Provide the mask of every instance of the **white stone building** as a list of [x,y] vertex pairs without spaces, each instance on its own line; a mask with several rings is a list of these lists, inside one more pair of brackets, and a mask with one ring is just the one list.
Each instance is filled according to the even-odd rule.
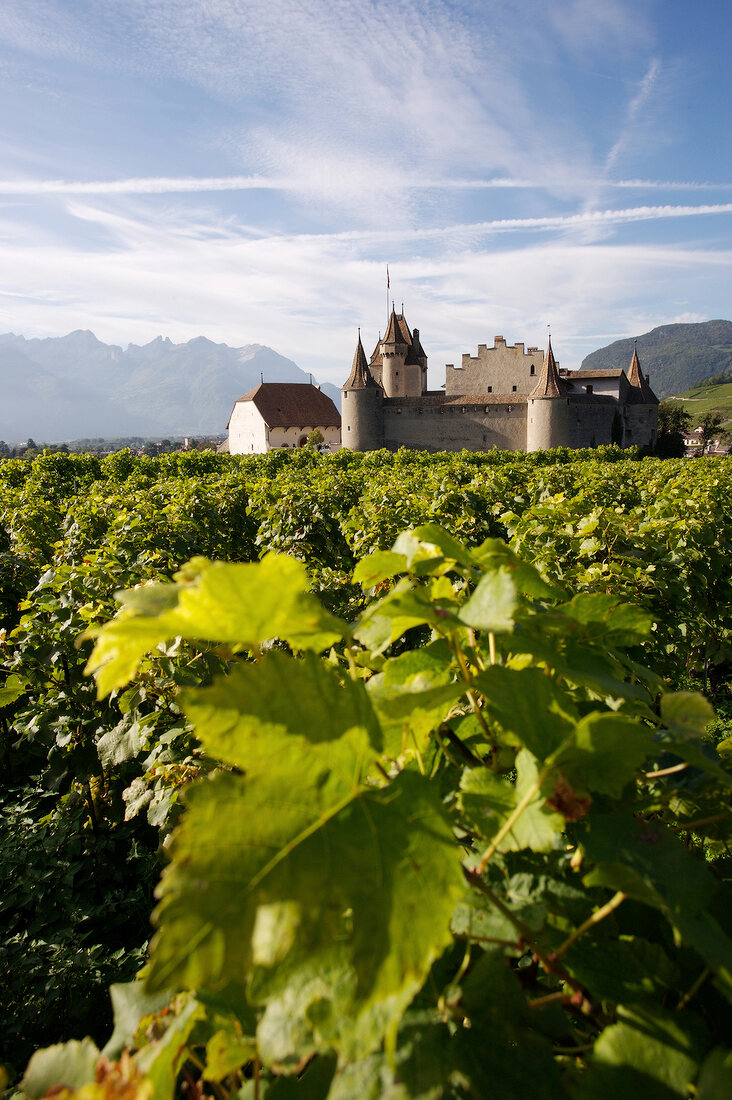
[[304,446],[310,433],[318,428],[323,437],[325,446],[335,450],[341,443],[341,417],[333,401],[315,385],[296,383],[262,383],[236,401],[227,425],[228,433],[228,451],[233,454],[263,453],[277,448],[295,448]]

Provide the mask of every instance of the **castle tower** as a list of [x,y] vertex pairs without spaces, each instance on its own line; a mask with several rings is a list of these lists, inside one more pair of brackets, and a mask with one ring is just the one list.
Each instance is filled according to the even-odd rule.
[[359,451],[379,449],[383,446],[382,390],[371,374],[362,344],[359,330],[358,341],[350,374],[342,389],[341,438],[343,447]]
[[421,395],[427,392],[427,357],[421,344],[419,334],[419,329],[414,328],[412,332],[412,356],[419,368],[419,373],[416,378],[418,388],[416,392]]
[[537,385],[528,396],[526,448],[528,452],[569,445],[570,436],[569,429],[568,401],[566,395],[566,387],[559,376],[550,338]]
[[404,335],[400,324],[401,314],[398,318],[392,305],[392,310],[384,339],[381,344],[382,368],[382,377],[381,382],[386,398],[405,396],[408,392],[405,366],[409,345]]
[[637,350],[637,341],[634,341],[634,349],[627,375],[630,387],[626,401],[624,433],[623,446],[636,445],[644,449],[651,449],[655,446],[657,435],[658,407],[659,402],[640,366]]

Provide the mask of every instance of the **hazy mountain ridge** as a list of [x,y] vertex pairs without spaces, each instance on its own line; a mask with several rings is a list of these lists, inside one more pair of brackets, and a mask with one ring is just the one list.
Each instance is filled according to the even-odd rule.
[[[692,388],[704,379],[732,370],[732,322],[724,320],[713,320],[706,322],[662,325],[637,338],[638,355],[644,373],[650,375],[651,386],[660,398],[682,393]],[[582,362],[582,369],[597,369],[628,368],[633,352],[634,339],[630,338],[616,341],[588,355]]]
[[[38,441],[58,441],[91,436],[167,436],[223,433],[235,400],[260,382],[261,375],[267,381],[308,382],[309,378],[296,364],[265,345],[251,344],[234,348],[199,337],[180,345],[160,336],[145,345],[130,344],[127,349],[99,341],[90,331],[78,330],[63,337],[27,338],[11,333],[0,335],[0,381],[4,398],[0,412],[0,437],[11,443],[32,437]],[[339,389],[325,383],[323,390],[340,406]]]

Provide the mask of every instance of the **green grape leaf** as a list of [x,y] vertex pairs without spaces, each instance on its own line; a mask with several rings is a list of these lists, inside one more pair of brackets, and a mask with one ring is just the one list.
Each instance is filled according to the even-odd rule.
[[281,752],[292,757],[318,759],[333,768],[342,768],[350,783],[359,783],[362,775],[383,748],[381,731],[363,682],[343,679],[314,654],[308,653],[296,660],[279,651],[270,651],[259,663],[238,663],[227,677],[219,677],[212,686],[184,692],[182,697],[183,707],[203,744],[212,757],[238,767],[253,776],[269,771]]
[[377,551],[360,560],[356,566],[352,577],[353,583],[360,583],[364,589],[373,587],[388,579],[407,571],[407,560],[405,555],[396,553],[392,551]]
[[616,597],[601,593],[592,593],[584,592],[574,596],[571,600],[557,608],[559,612],[585,626],[590,637],[600,638],[604,645],[633,645],[645,640],[651,629],[653,617],[641,607],[629,604],[620,604]]
[[[125,685],[133,676],[142,657],[160,643],[177,636],[193,641],[224,642],[235,645],[256,646],[278,637],[296,648],[322,651],[343,636],[347,627],[326,611],[310,592],[307,574],[303,564],[285,555],[268,554],[258,563],[211,563],[197,558],[194,578],[174,585],[153,585],[139,588],[114,619],[104,626],[91,628],[83,637],[97,639],[85,670],[87,674],[96,673],[99,697]],[[175,604],[171,593],[178,594]]]
[[487,711],[498,721],[505,733],[514,737],[517,742],[525,746],[540,760],[546,760],[571,736],[578,717],[567,694],[562,692],[544,672],[536,668],[515,670],[496,665],[475,676],[474,683],[484,697]]
[[165,1020],[166,1028],[161,1037],[154,1039],[140,1050],[136,1057],[137,1066],[145,1074],[153,1089],[153,1100],[172,1100],[175,1092],[176,1080],[187,1055],[187,1045],[194,1028],[205,1016],[205,1008],[193,996],[182,995],[177,1001],[174,1014],[166,1015]]
[[562,588],[544,578],[535,566],[526,563],[501,539],[486,539],[472,554],[474,561],[487,569],[494,570],[504,567],[508,568],[518,591],[539,599],[566,599],[567,595]]
[[257,1051],[255,1038],[245,1036],[233,1025],[217,1030],[206,1043],[206,1062],[204,1072],[204,1079],[215,1083],[222,1080],[256,1057]]
[[708,1055],[703,1064],[695,1095],[695,1100],[727,1100],[732,1094],[732,1052],[723,1048],[717,1048]]
[[24,695],[28,688],[27,682],[20,676],[16,674],[13,674],[8,676],[3,687],[0,690],[0,709],[12,704]]
[[[546,802],[546,792],[539,789],[518,818],[500,847],[500,851],[517,850],[528,848],[538,852],[551,850],[565,827],[565,821],[561,814],[549,808]],[[527,749],[521,749],[516,758],[516,766],[517,778],[515,788],[515,796],[517,805],[522,802],[530,789],[537,783],[539,776],[537,760]]]
[[503,822],[516,807],[516,795],[514,785],[487,768],[465,769],[461,775],[460,784],[459,805],[464,818],[483,839],[490,839],[498,830]]
[[294,1059],[311,1050],[306,1032],[324,1036],[323,1043],[364,1053],[394,1031],[403,1010],[420,987],[433,960],[450,941],[449,923],[454,904],[463,891],[459,855],[437,790],[423,777],[406,771],[383,791],[350,788],[320,761],[290,763],[283,755],[274,770],[251,781],[232,775],[219,775],[191,789],[189,811],[173,838],[171,863],[163,874],[156,917],[159,927],[151,952],[148,985],[153,990],[170,984],[214,990],[229,981],[250,982],[251,996],[264,1005],[292,996],[307,1009],[307,1028],[297,1033]]
[[94,1042],[88,1037],[80,1041],[73,1040],[36,1051],[32,1056],[20,1084],[23,1093],[33,1100],[38,1100],[51,1090],[61,1086],[71,1089],[79,1088],[94,1081],[96,1066],[100,1053]]
[[585,934],[574,943],[563,961],[567,971],[589,991],[593,997],[601,1001],[616,1003],[658,1000],[679,981],[679,973],[660,945],[627,935],[613,938]]
[[[468,822],[484,840],[489,840],[501,829],[527,793],[538,782],[539,774],[536,759],[524,748],[516,757],[516,781],[515,786],[497,776],[488,769],[465,770],[460,785],[459,803]],[[551,849],[564,826],[564,818],[546,805],[544,792],[538,789],[500,844],[501,852],[530,848],[536,851],[546,851]]]
[[147,993],[143,981],[134,981],[127,983],[114,984],[109,988],[114,1017],[114,1026],[113,1033],[102,1051],[105,1057],[112,1059],[117,1058],[125,1048],[133,1046],[134,1037],[142,1017],[159,1011],[167,1005],[170,999],[170,993],[164,990],[151,995]]
[[453,560],[462,565],[470,567],[474,564],[474,557],[470,551],[438,524],[428,523],[415,528],[412,534],[423,543],[436,547],[444,558]]
[[647,1098],[651,1100],[677,1100],[687,1097],[697,1072],[698,1060],[703,1052],[703,1044],[685,1015],[680,1013],[665,1013],[655,1007],[634,1005],[618,1008],[619,1022],[606,1028],[596,1042],[587,1072],[582,1076],[579,1095],[588,1100],[616,1100],[619,1096]]
[[732,1000],[732,942],[707,909],[718,890],[717,882],[709,870],[689,853],[678,840],[657,822],[646,822],[619,814],[589,814],[578,833],[586,856],[597,865],[583,878],[587,886],[605,885],[658,908],[676,929],[684,942],[695,949],[715,972],[726,996]]
[[128,712],[117,725],[102,736],[97,743],[97,750],[102,766],[107,769],[137,756],[142,747],[142,736],[140,722],[133,716],[133,712]]
[[637,769],[653,750],[653,730],[619,714],[594,712],[585,716],[577,723],[571,742],[563,747],[556,756],[556,764],[567,776],[575,788],[620,797],[624,787],[634,776]]
[[697,738],[703,733],[708,723],[714,719],[714,712],[711,706],[704,696],[695,692],[664,693],[661,698],[661,716],[665,726],[677,737],[682,739]]
[[462,607],[459,617],[465,623],[472,627],[497,633],[511,633],[514,628],[514,621],[518,606],[516,586],[509,568],[501,568],[484,575],[467,601]]

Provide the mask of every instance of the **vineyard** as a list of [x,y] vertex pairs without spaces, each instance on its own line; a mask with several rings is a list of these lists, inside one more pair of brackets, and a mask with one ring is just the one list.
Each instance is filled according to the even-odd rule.
[[316,453],[307,449],[244,457],[196,453],[149,458],[54,455],[0,462],[0,588],[4,681],[0,691],[0,863],[3,875],[0,1079],[19,1097],[257,1100],[407,1100],[647,1098],[713,1100],[732,1094],[732,730],[732,508],[732,459],[645,460],[613,449],[530,454]]

